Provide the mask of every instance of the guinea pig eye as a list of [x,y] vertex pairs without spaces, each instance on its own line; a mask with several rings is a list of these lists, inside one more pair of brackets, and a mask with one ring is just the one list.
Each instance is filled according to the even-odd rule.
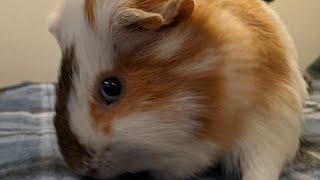
[[122,90],[122,86],[120,81],[118,78],[114,77],[111,77],[106,79],[102,82],[100,90],[103,97],[107,105],[109,105],[116,101],[121,94]]

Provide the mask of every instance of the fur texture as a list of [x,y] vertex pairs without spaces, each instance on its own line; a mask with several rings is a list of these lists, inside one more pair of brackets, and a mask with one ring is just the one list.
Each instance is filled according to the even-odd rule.
[[[191,177],[211,166],[221,157],[229,170],[241,171],[244,180],[276,180],[284,164],[293,158],[298,147],[301,125],[303,100],[307,97],[306,86],[296,63],[297,56],[293,42],[278,17],[264,2],[256,0],[111,0],[64,0],[58,14],[53,16],[50,31],[55,35],[64,54],[58,92],[57,114],[55,120],[61,152],[72,169],[81,174],[102,178],[112,178],[127,172],[151,171],[158,179],[182,179]],[[109,76],[118,76],[125,88],[118,101],[110,106],[106,105],[98,92],[102,81]]]

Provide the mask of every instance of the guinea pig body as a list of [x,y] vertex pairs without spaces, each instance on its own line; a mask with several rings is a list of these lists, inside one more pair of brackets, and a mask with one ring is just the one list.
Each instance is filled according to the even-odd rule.
[[306,86],[296,62],[297,56],[293,42],[277,16],[264,2],[256,0],[243,0],[239,1],[225,0],[65,0],[50,29],[57,39],[63,52],[63,56],[58,88],[55,124],[60,149],[68,165],[78,173],[99,178],[112,178],[127,172],[150,171],[157,179],[182,179],[192,177],[212,166],[221,158],[229,170],[241,171],[244,180],[277,180],[284,165],[294,157],[299,145],[303,102],[306,97]]

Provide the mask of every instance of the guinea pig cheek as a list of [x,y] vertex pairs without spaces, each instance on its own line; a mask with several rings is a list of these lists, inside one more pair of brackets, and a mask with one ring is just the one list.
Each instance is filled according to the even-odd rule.
[[92,122],[91,123],[93,127],[100,131],[104,134],[107,135],[111,134],[112,130],[112,125],[114,117],[112,112],[105,113],[107,112],[101,108],[103,108],[101,104],[94,98],[90,98],[88,101],[89,107],[89,111],[91,118]]

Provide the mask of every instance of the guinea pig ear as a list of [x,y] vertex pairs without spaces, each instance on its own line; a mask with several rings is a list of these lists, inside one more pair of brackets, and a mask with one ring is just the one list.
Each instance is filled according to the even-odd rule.
[[161,8],[161,12],[157,13],[151,12],[147,12],[143,10],[135,8],[129,8],[123,11],[122,10],[121,20],[124,24],[125,25],[129,25],[136,24],[143,28],[150,30],[155,30],[159,29],[163,26],[168,25],[172,23],[176,20],[181,20],[186,18],[192,15],[193,12],[195,7],[195,1],[193,0],[171,0],[165,4],[163,8]]
[[47,18],[48,29],[50,33],[54,35],[55,36],[56,36],[58,29],[58,15],[55,13],[51,13]]
[[166,22],[166,25],[168,25],[175,21],[175,20],[180,21],[189,17],[193,14],[195,7],[195,0],[170,0],[167,5],[164,9],[163,13],[162,13]]
[[148,12],[139,9],[133,8],[129,8],[127,9],[122,11],[120,21],[121,21],[123,25],[127,26],[129,25],[136,24],[141,27],[149,30],[158,29],[165,24],[165,22],[163,18],[160,14]]

